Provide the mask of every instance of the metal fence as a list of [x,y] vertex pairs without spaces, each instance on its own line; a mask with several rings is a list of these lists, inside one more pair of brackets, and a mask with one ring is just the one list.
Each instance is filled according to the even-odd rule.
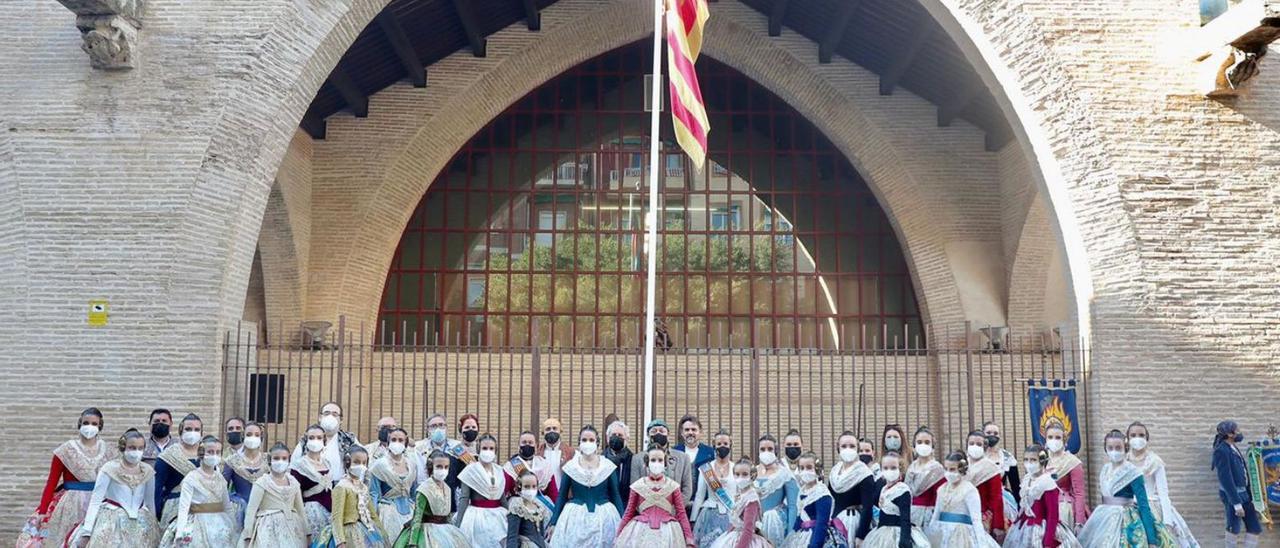
[[[928,340],[952,342],[930,347],[916,343],[874,350],[727,348],[667,349],[656,354],[654,404],[657,415],[672,424],[687,412],[700,417],[706,439],[721,428],[731,433],[736,454],[754,454],[754,440],[767,432],[779,437],[793,427],[826,462],[834,462],[836,437],[846,429],[878,441],[884,424],[901,424],[909,437],[919,425],[930,426],[944,449],[961,448],[966,434],[989,419],[1002,425],[1004,447],[1018,449],[1031,441],[1027,386],[1028,380],[1056,380],[1077,385],[1082,439],[1087,440],[1089,350],[1082,345],[1044,337],[1002,337],[996,346],[982,342],[978,332],[967,329],[931,336]],[[519,433],[552,416],[563,422],[568,440],[575,440],[577,429],[589,423],[603,429],[603,417],[613,412],[631,427],[631,447],[639,445],[643,394],[642,353],[640,348],[591,349],[534,347],[506,348],[375,343],[362,329],[349,329],[341,323],[325,343],[259,345],[255,327],[228,332],[224,344],[222,417],[239,416],[265,424],[268,438],[295,442],[326,401],[337,401],[344,406],[344,427],[366,441],[374,438],[378,418],[392,415],[416,438],[424,435],[426,418],[444,412],[453,421],[467,412],[479,415],[481,429],[498,437],[500,453],[512,453]]]

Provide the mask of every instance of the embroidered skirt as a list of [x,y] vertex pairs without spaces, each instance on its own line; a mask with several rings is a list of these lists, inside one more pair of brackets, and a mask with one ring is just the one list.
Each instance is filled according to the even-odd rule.
[[116,548],[125,546],[151,548],[158,546],[162,533],[152,511],[148,508],[139,508],[137,519],[130,518],[123,508],[108,504],[102,504],[98,512],[88,543],[88,548]]
[[1145,548],[1150,544],[1165,548],[1174,548],[1176,545],[1167,527],[1162,523],[1155,523],[1156,539],[1148,539],[1137,508],[1132,506],[1102,505],[1095,510],[1086,523],[1079,537],[1080,543],[1087,548]]
[[655,529],[650,524],[633,520],[620,533],[615,544],[616,548],[686,548],[687,544],[682,529],[678,523],[674,521],[667,522]]
[[410,498],[405,506],[407,510],[405,513],[401,513],[393,500],[387,499],[382,499],[377,506],[379,516],[384,529],[391,535],[395,535],[399,533],[406,523],[412,519],[413,511],[413,500]]
[[39,524],[39,536],[43,539],[42,546],[62,546],[64,542],[84,520],[92,491],[63,490],[56,493],[45,520]]
[[934,513],[935,507],[933,506],[928,506],[912,505],[910,511],[911,517],[911,521],[914,526],[923,528],[929,523]]
[[927,536],[933,546],[951,548],[999,548],[1000,544],[995,541],[993,537],[984,530],[980,524],[976,526],[970,524],[945,521],[934,519],[927,528]]
[[318,538],[322,531],[331,524],[331,514],[321,503],[312,501],[304,503],[304,510],[307,530],[309,535],[314,539]]
[[[344,548],[385,548],[390,546],[389,540],[383,537],[376,527],[369,527],[362,522],[358,522],[344,526],[345,540],[343,544]],[[324,529],[318,537],[313,537],[311,548],[335,548],[340,544],[333,536],[332,525]]]
[[589,510],[587,505],[575,502],[568,502],[562,511],[552,536],[550,548],[610,548],[614,546],[621,519],[615,506],[608,503],[597,504],[594,511]]
[[[794,532],[785,539],[780,548],[807,548],[810,544],[813,538],[814,530],[802,530]],[[833,527],[828,530],[828,534],[824,543],[822,544],[823,548],[845,548],[851,545],[846,538],[848,537]]]
[[500,546],[507,533],[507,510],[503,508],[483,508],[473,506],[466,508],[459,527],[475,548],[487,548]]
[[741,536],[748,534],[753,538],[750,541],[749,548],[774,548],[773,544],[769,542],[766,538],[757,534],[734,530],[727,532],[714,541],[709,548],[737,548]]
[[692,530],[696,544],[700,548],[708,548],[728,531],[730,527],[729,515],[720,513],[717,508],[706,508],[698,515],[698,520],[694,524]]
[[1174,539],[1175,544],[1181,548],[1200,548],[1199,543],[1195,539],[1188,526],[1176,508],[1170,507],[1170,515],[1165,517],[1161,503],[1158,498],[1150,501],[1151,510],[1157,521],[1164,523],[1169,530]]
[[[1003,546],[1007,548],[1044,548],[1045,524],[1030,525],[1026,522],[1017,522],[1011,527]],[[1081,548],[1081,543],[1069,529],[1059,524],[1054,535],[1060,548]]]
[[780,546],[790,530],[790,527],[785,522],[786,513],[784,507],[780,505],[778,507],[764,512],[760,520],[760,531],[768,540],[776,546]]
[[[162,548],[176,547],[189,548],[223,548],[236,545],[238,529],[234,525],[228,512],[190,514],[188,518],[187,531],[177,531],[177,524],[176,520],[167,527],[160,544]],[[182,536],[189,532],[191,539],[190,543],[182,542]]]
[[290,548],[305,548],[307,544],[307,525],[304,517],[293,512],[278,511],[258,516],[255,520],[253,537],[244,542],[245,548],[269,548],[273,547]]
[[420,527],[412,527],[402,530],[394,544],[395,548],[419,547],[424,548],[471,548],[470,541],[457,526],[448,523],[442,524],[423,523]]
[[[900,527],[894,526],[886,526],[873,529],[867,536],[863,543],[862,548],[899,548],[900,532]],[[928,537],[918,528],[913,526],[910,530],[912,545],[916,548],[928,548],[932,546]],[[938,545],[947,548],[958,548],[949,544]]]

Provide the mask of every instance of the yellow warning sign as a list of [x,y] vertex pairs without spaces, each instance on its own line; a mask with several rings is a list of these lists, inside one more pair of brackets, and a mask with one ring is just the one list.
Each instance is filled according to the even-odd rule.
[[105,326],[108,322],[108,301],[104,300],[92,300],[89,302],[88,321],[89,326]]

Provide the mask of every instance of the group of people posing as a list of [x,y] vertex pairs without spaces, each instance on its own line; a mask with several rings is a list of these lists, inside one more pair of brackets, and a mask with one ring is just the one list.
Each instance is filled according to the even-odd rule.
[[[796,432],[758,438],[754,458],[736,457],[730,434],[722,430],[705,439],[698,417],[681,417],[675,432],[661,419],[646,424],[641,452],[632,452],[629,426],[610,415],[603,430],[584,425],[570,442],[556,419],[545,420],[539,432],[521,432],[513,457],[500,461],[497,439],[481,432],[479,418],[468,414],[456,423],[461,440],[451,438],[443,414],[428,418],[425,438],[415,442],[390,416],[379,420],[378,440],[364,445],[342,427],[342,407],[328,402],[295,447],[268,441],[263,426],[236,418],[225,421],[223,438],[208,434],[200,418],[190,414],[175,423],[167,410],[154,410],[149,435],[130,428],[115,444],[98,438],[105,425],[101,412],[91,408],[79,415],[79,436],[56,448],[43,498],[19,540],[35,546],[349,547],[661,548],[976,547],[1198,547],[1170,500],[1163,461],[1150,450],[1150,431],[1140,422],[1105,434],[1106,461],[1099,478],[1102,505],[1089,511],[1082,462],[1066,448],[1066,432],[1060,423],[1047,426],[1044,445],[1027,446],[1019,458],[1000,448],[1000,426],[990,422],[969,434],[961,451],[941,452],[931,431],[922,426],[910,434],[898,425],[886,425],[877,441],[845,432],[835,440],[839,460],[827,468]],[[1221,434],[1222,443],[1236,443],[1235,433]]]

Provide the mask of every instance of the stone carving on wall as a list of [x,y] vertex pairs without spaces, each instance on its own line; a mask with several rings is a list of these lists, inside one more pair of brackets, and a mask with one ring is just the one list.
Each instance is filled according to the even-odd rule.
[[141,26],[142,0],[59,0],[59,2],[76,14],[76,26],[81,32],[83,41],[82,48],[89,56],[92,68],[106,70],[134,69],[138,61],[138,30]]

